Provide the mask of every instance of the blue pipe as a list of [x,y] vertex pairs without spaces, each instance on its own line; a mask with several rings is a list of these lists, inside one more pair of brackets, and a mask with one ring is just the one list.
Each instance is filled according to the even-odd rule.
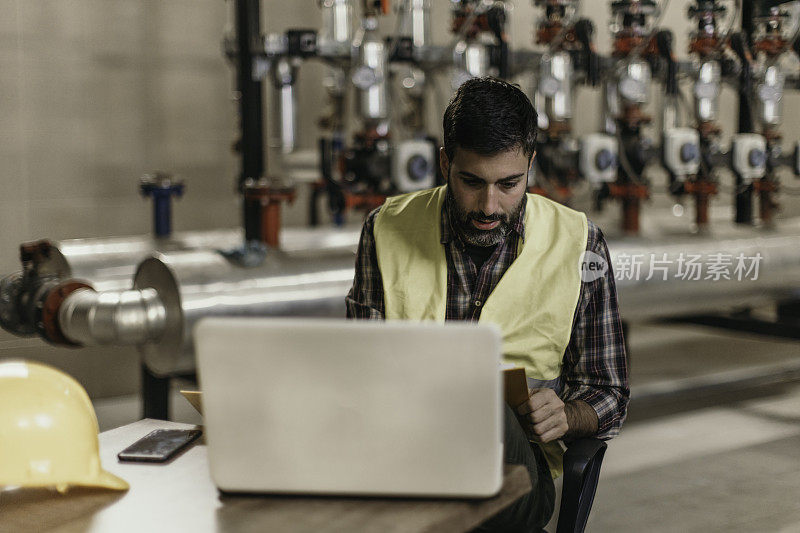
[[173,196],[181,197],[184,191],[184,186],[183,182],[173,182],[168,177],[161,175],[157,175],[143,179],[140,185],[141,195],[153,198],[153,227],[154,233],[157,238],[166,238],[170,236],[172,231],[171,222],[172,200]]

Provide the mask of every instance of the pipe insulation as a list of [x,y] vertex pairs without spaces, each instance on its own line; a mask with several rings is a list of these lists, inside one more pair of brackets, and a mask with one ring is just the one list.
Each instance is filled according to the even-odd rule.
[[58,311],[59,325],[63,334],[68,340],[84,346],[97,345],[137,345],[149,342],[157,342],[166,329],[166,310],[157,292],[152,289],[118,291],[96,292],[90,289],[82,289],[76,291],[66,298]]

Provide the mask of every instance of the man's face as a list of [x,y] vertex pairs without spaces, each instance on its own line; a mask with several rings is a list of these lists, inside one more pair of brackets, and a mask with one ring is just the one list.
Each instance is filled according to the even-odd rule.
[[522,150],[511,150],[491,155],[483,155],[456,147],[453,160],[449,161],[443,147],[440,151],[440,164],[443,175],[447,177],[448,185],[447,193],[453,210],[451,217],[456,229],[466,243],[476,246],[493,246],[503,241],[511,229],[517,222],[526,200],[527,176],[533,158],[529,160]]

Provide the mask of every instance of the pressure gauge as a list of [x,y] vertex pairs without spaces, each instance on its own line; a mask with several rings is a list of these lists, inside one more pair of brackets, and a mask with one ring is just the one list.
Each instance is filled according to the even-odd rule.
[[429,188],[435,186],[436,168],[436,146],[428,140],[416,140],[400,141],[396,146],[392,156],[392,181],[399,192],[407,192]]
[[766,172],[767,146],[765,138],[757,134],[743,133],[734,135],[732,142],[732,161],[734,170],[741,178],[747,182],[763,177]]
[[365,65],[362,65],[355,70],[352,75],[352,80],[355,86],[361,90],[365,90],[373,86],[379,81],[375,69]]
[[617,158],[618,150],[618,143],[616,137],[609,135],[597,133],[584,135],[580,140],[579,157],[579,171],[586,180],[595,187],[599,187],[603,182],[613,182],[616,178],[618,162]]
[[672,128],[664,132],[662,149],[665,166],[676,176],[681,177],[696,174],[699,170],[700,162],[699,139],[699,134],[695,129],[689,128]]

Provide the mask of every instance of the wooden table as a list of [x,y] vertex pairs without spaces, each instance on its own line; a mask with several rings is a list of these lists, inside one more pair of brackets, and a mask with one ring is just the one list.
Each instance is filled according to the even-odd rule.
[[506,466],[503,488],[496,497],[482,500],[314,497],[296,496],[221,496],[211,481],[207,461],[207,448],[201,442],[165,465],[117,462],[116,453],[156,428],[193,428],[185,424],[146,419],[100,434],[100,459],[106,469],[129,482],[131,489],[122,493],[92,489],[71,489],[65,496],[49,490],[29,489],[0,492],[0,531],[124,532],[129,531],[201,533],[206,531],[267,532],[275,531],[340,532],[444,532],[467,531],[510,504],[530,489],[529,475],[523,466]]

